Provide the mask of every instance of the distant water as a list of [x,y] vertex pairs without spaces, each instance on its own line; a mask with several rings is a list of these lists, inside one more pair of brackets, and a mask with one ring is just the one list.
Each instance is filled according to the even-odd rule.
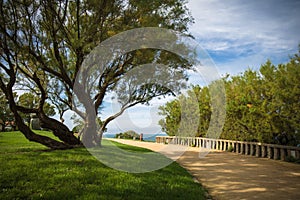
[[151,134],[144,134],[143,139],[145,141],[150,141],[155,142],[156,140],[156,136],[167,136],[167,134],[163,133],[159,133],[161,134],[153,134],[155,135]]
[[106,138],[115,138],[115,135],[117,134],[104,134],[103,137]]
[[[167,136],[167,134],[163,133],[159,133],[161,134],[144,134],[143,137],[144,141],[150,141],[155,142],[156,136]],[[104,134],[104,136],[102,137],[107,138],[115,138],[116,134]]]

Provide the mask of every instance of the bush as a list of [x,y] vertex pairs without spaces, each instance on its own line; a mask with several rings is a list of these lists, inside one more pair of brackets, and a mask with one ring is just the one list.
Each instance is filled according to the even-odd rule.
[[127,132],[116,134],[115,138],[126,139],[130,139],[139,138],[140,136],[140,135],[133,131],[127,131]]

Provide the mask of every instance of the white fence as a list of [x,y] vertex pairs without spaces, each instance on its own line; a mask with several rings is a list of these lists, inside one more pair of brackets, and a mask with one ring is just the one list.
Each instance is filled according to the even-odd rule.
[[300,159],[300,148],[298,147],[287,146],[271,144],[260,143],[254,142],[247,142],[227,140],[196,137],[187,137],[165,136],[156,136],[156,142],[158,143],[182,145],[197,147],[206,148],[216,150],[226,151],[230,150],[233,152],[241,154],[277,160],[286,160],[288,156],[296,159]]

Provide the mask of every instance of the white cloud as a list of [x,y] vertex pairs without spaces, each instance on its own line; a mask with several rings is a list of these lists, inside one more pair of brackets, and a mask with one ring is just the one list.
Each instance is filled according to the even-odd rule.
[[[148,105],[139,104],[133,107],[126,110],[121,116],[117,118],[108,125],[108,132],[113,133],[124,132],[129,130],[133,130],[139,133],[154,134],[161,133],[161,128],[158,124],[158,121],[163,117],[158,114],[158,110],[159,106],[163,105],[170,100],[174,99],[174,97],[168,96],[167,97],[158,99],[158,97],[150,101]],[[112,101],[107,101],[105,107],[102,111],[101,116],[102,119],[106,119],[108,117],[112,115],[120,110],[120,106],[115,99]]]
[[243,1],[233,0],[229,1],[215,0],[208,1],[204,0],[190,0],[188,5],[192,12],[192,14],[195,19],[195,23],[190,29],[191,33],[195,36],[198,42],[211,54],[222,73],[226,73],[235,74],[250,66],[251,67],[257,68],[269,58],[275,62],[280,62],[285,61],[289,54],[294,54],[297,50],[300,39],[299,33],[300,31],[300,1],[271,0],[259,1],[255,0],[249,1]]

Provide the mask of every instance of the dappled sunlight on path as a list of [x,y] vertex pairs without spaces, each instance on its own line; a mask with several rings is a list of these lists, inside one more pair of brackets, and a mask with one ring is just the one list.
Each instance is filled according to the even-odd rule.
[[212,152],[202,159],[197,158],[198,153],[196,149],[192,148],[177,161],[187,169],[209,190],[211,195],[217,197],[217,199],[298,199],[300,195],[300,175],[298,174],[300,171],[300,165],[260,158],[253,157],[226,152]]
[[[199,153],[200,149],[191,147],[187,148],[179,160],[174,147],[172,147],[173,151],[168,153],[166,150],[168,145],[146,142],[141,142],[137,141],[116,139],[114,141],[145,148],[161,153],[177,161],[182,166],[188,170],[209,192],[215,199],[240,199],[293,199],[300,199],[300,165],[281,161],[277,161],[264,158],[259,158],[227,152],[213,151],[208,154],[204,157],[199,157]],[[182,150],[182,146],[177,146]]]

